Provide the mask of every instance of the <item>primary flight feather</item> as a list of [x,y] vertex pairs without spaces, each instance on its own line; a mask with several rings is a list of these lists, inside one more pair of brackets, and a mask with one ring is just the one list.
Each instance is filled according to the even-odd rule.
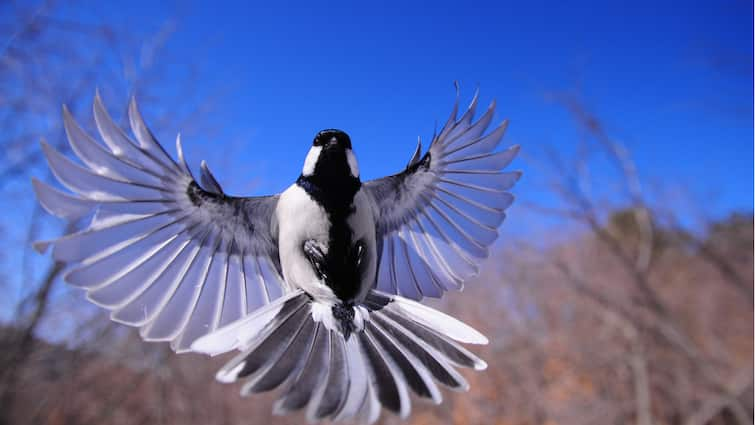
[[87,229],[34,245],[42,252],[51,246],[53,258],[70,266],[64,280],[86,290],[88,300],[110,311],[112,320],[140,328],[140,335],[147,341],[169,341],[175,352],[194,351],[214,355],[236,350],[240,352],[216,374],[221,383],[243,379],[242,395],[281,389],[274,409],[278,414],[305,408],[309,419],[359,419],[374,423],[383,407],[406,418],[410,411],[410,392],[439,404],[443,398],[437,384],[463,391],[469,386],[455,368],[485,369],[487,364],[458,343],[487,344],[487,338],[466,324],[417,302],[424,297],[440,297],[447,290],[461,290],[465,281],[477,273],[479,264],[487,255],[513,197],[508,191],[520,177],[520,172],[503,171],[518,153],[518,146],[498,150],[507,122],[486,133],[494,115],[494,103],[475,121],[477,94],[461,117],[457,118],[458,98],[451,115],[423,155],[420,142],[405,169],[398,174],[362,183],[351,140],[345,132],[333,129],[318,132],[296,182],[278,196],[236,197],[226,194],[203,161],[198,182],[185,162],[179,136],[176,162],[152,136],[132,99],[128,112],[134,140],[112,121],[97,94],[93,114],[104,145],[89,137],[64,106],[63,121],[72,150],[84,165],[75,163],[43,142],[42,149],[57,180],[73,193],[63,192],[37,180],[32,180],[39,201],[50,213],[71,220],[92,216]]

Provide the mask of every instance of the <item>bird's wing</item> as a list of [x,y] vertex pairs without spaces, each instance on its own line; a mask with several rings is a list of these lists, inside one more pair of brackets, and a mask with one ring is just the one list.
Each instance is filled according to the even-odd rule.
[[468,109],[457,120],[458,98],[451,115],[439,134],[435,134],[427,152],[422,156],[420,142],[405,170],[397,174],[367,182],[364,187],[372,199],[377,226],[378,250],[380,257],[376,288],[381,291],[418,300],[424,296],[439,297],[447,290],[460,290],[465,280],[477,273],[479,264],[488,254],[489,247],[498,236],[497,229],[505,217],[505,211],[513,201],[513,196],[508,191],[522,175],[517,171],[503,171],[519,151],[518,145],[504,150],[496,150],[505,132],[507,120],[486,134],[494,114],[495,102],[491,103],[486,112],[475,121],[473,120],[478,100],[477,93]]
[[127,136],[112,120],[97,95],[94,104],[94,116],[105,146],[92,139],[74,120],[65,107],[63,112],[65,129],[73,151],[84,165],[78,165],[43,142],[42,147],[54,175],[72,194],[61,192],[37,180],[33,182],[39,201],[50,213],[73,221],[93,215],[91,223],[87,228],[52,241],[37,242],[35,247],[42,252],[52,245],[52,258],[70,267],[64,279],[74,286],[84,288],[90,301],[109,310],[113,320],[141,328],[140,334],[145,340],[170,341],[174,351],[185,351],[197,338],[237,319],[280,296],[284,289],[280,269],[274,218],[278,196],[240,198],[226,195],[203,161],[198,185],[184,160],[179,137],[177,141],[178,163],[163,149],[146,126],[133,100],[129,108],[129,119],[136,141]]

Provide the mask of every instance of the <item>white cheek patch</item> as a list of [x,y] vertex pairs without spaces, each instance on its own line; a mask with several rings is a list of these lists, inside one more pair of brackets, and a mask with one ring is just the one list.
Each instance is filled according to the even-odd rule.
[[311,176],[315,169],[316,164],[322,149],[322,146],[313,146],[309,151],[306,157],[302,171],[302,176]]
[[354,177],[359,177],[359,169],[357,161],[355,156],[352,150],[351,149],[347,149],[346,151],[347,159],[351,174]]

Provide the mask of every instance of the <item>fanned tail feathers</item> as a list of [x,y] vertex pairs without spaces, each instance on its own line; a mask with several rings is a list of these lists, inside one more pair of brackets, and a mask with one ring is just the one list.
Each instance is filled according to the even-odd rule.
[[483,371],[487,364],[458,343],[487,344],[487,339],[474,329],[445,314],[407,299],[372,291],[362,305],[354,309],[357,330],[346,339],[335,322],[322,313],[328,310],[301,291],[296,291],[282,297],[248,316],[201,338],[192,345],[192,350],[213,355],[233,350],[240,352],[217,373],[217,379],[223,382],[234,382],[244,377],[242,396],[280,388],[280,395],[273,408],[278,415],[305,408],[309,421],[358,419],[371,424],[377,420],[382,406],[403,418],[409,415],[411,406],[409,392],[438,405],[443,399],[438,383],[456,391],[466,391],[470,386],[455,368],[466,367]]

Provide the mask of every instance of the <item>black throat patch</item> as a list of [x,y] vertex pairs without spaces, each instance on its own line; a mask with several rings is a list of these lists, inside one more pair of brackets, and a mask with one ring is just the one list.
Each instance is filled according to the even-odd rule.
[[361,187],[360,179],[351,175],[344,149],[323,149],[312,174],[308,176],[301,175],[296,183],[305,190],[313,200],[323,207],[327,214],[330,224],[329,236],[327,253],[322,260],[321,268],[327,277],[326,283],[340,300],[347,301],[351,300],[358,294],[360,287],[360,275],[357,248],[352,242],[353,232],[347,222],[348,217],[354,212],[354,197]]

